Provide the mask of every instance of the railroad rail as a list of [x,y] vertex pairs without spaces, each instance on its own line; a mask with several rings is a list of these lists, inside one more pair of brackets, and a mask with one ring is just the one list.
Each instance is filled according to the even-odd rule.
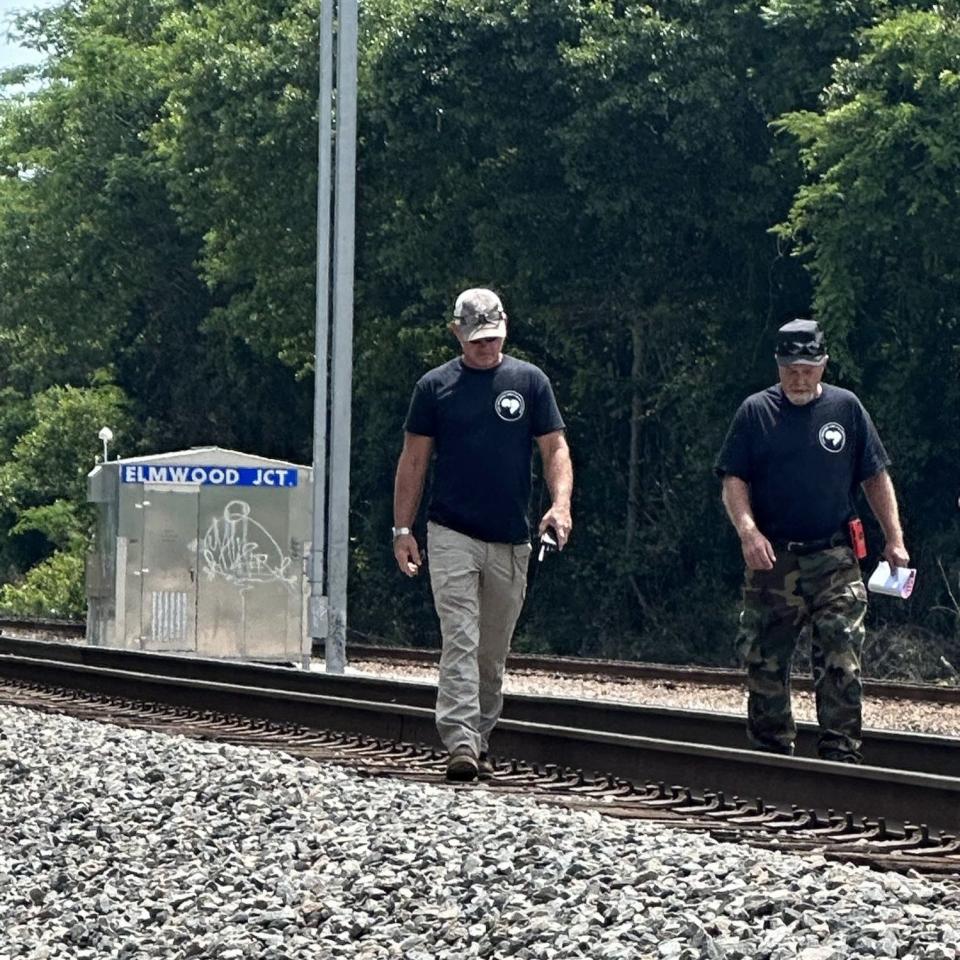
[[[507,661],[508,670],[547,673],[566,677],[573,676],[656,680],[666,682],[728,687],[743,685],[743,672],[738,670],[694,665],[675,665],[630,661],[548,656],[531,654],[510,654]],[[960,703],[960,684],[912,683],[868,678],[863,681],[871,697],[945,703]],[[380,661],[407,663],[436,664],[440,658],[438,649],[373,645],[349,641],[347,647],[348,659],[355,662]],[[0,618],[0,633],[5,630],[67,638],[82,638],[86,632],[84,624],[73,621],[34,619]],[[791,676],[791,687],[800,690],[813,690],[813,680],[809,675],[798,673]]]
[[[589,676],[611,678],[659,680],[667,682],[729,687],[744,685],[743,670],[693,665],[675,665],[629,661],[547,656],[528,654],[511,654],[506,662],[509,670],[549,673],[565,676]],[[960,685],[926,683],[921,684],[865,678],[864,685],[871,697],[960,704]],[[439,651],[434,649],[382,646],[348,643],[348,654],[353,661],[372,660],[436,664],[439,660]],[[791,675],[791,687],[808,691],[814,689],[811,675],[800,673]]]
[[[828,845],[835,855],[891,859],[902,869],[908,859],[919,861],[930,871],[960,874],[960,778],[869,766],[858,767],[801,758],[774,757],[750,751],[580,727],[566,727],[504,717],[490,746],[500,757],[520,758],[500,765],[494,781],[497,789],[534,789],[568,803],[592,803],[606,811],[634,817],[654,809],[735,832],[763,833],[765,844],[812,849]],[[141,712],[153,725],[159,712],[169,709],[210,734],[223,722],[258,723],[262,732],[303,745],[344,744],[351,763],[362,757],[377,770],[425,771],[439,778],[443,761],[435,747],[416,747],[435,740],[433,710],[401,702],[408,684],[394,683],[379,689],[393,699],[378,702],[345,696],[352,678],[323,678],[340,696],[222,681],[245,669],[259,675],[305,677],[298,671],[185,659],[218,679],[151,674],[140,669],[154,654],[133,654],[123,669],[6,653],[0,657],[0,676],[7,678],[2,698],[9,702],[37,697],[68,704],[83,693],[100,699],[93,712],[98,719],[112,719],[111,710]]]
[[[283,667],[84,646],[72,643],[0,636],[0,653],[165,676],[340,697],[367,702],[397,704],[432,709],[437,698],[434,684],[351,674],[335,676]],[[503,718],[551,726],[588,729],[729,748],[745,748],[745,725],[742,717],[732,714],[623,703],[615,700],[588,700],[524,694],[505,694]],[[870,729],[864,731],[863,753],[874,766],[960,778],[960,743],[953,737]],[[797,755],[815,757],[819,732],[815,723],[798,722]]]

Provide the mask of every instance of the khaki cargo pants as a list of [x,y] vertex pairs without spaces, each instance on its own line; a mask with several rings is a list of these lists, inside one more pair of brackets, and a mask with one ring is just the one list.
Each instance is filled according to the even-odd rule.
[[448,751],[467,744],[477,755],[487,750],[489,737],[502,711],[502,687],[504,667],[514,629],[524,601],[531,544],[515,545],[480,541],[430,521],[428,525],[428,553],[431,584],[442,635],[436,714],[437,730]]
[[793,655],[801,632],[808,623],[812,629],[812,669],[820,734],[818,752],[825,759],[860,761],[862,698],[860,659],[865,631],[866,591],[855,555],[847,545],[798,556],[780,548],[772,571],[747,570],[737,646],[748,673],[748,737],[753,745],[772,752],[792,753],[797,728],[791,711],[790,674]]

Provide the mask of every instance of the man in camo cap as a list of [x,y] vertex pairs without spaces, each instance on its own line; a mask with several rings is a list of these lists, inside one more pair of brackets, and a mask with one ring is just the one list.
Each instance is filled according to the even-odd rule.
[[779,328],[775,353],[780,383],[747,398],[738,410],[716,462],[716,471],[723,481],[722,502],[740,538],[746,569],[743,606],[737,644],[748,670],[748,738],[760,749],[789,755],[793,753],[796,729],[791,710],[789,680],[791,661],[800,632],[809,624],[812,629],[812,661],[820,735],[818,748],[821,758],[860,763],[862,700],[860,662],[867,598],[852,537],[856,535],[855,489],[860,485],[885,534],[884,558],[894,567],[908,564],[893,485],[887,472],[890,460],[866,411],[852,392],[821,382],[828,358],[823,334],[815,320],[797,319]]
[[422,556],[411,529],[417,514],[429,462],[435,458],[427,535],[431,583],[442,636],[436,715],[438,731],[449,753],[447,777],[453,781],[492,776],[487,743],[501,712],[503,672],[512,634],[524,600],[528,562],[531,549],[528,516],[533,440],[539,448],[552,505],[539,521],[540,534],[551,527],[561,550],[571,532],[572,468],[562,420],[548,378],[538,367],[502,354],[508,320],[498,296],[487,288],[470,288],[457,297],[450,329],[459,343],[461,355],[425,374],[415,387],[405,424],[404,446],[396,469],[393,538],[394,554],[400,570],[411,577],[419,571]]

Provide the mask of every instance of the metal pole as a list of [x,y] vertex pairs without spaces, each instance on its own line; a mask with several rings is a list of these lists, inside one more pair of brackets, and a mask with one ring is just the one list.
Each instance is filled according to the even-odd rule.
[[330,467],[330,512],[328,524],[328,575],[330,606],[330,631],[325,644],[327,673],[343,673],[346,662],[347,585],[349,551],[349,492],[351,420],[354,257],[357,108],[357,46],[358,0],[341,0],[338,7],[336,133],[335,156],[333,320]]
[[[321,0],[319,50],[317,221],[316,232],[315,371],[313,438],[312,527],[310,562],[309,643],[325,639],[328,633],[327,598],[324,594],[324,568],[326,515],[328,348],[330,313],[330,255],[332,154],[333,0]],[[308,664],[311,650],[304,650],[304,658]]]

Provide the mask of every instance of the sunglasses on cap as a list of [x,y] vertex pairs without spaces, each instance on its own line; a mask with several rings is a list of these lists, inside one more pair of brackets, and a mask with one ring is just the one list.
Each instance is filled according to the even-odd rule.
[[817,359],[825,356],[825,348],[822,342],[810,341],[803,342],[793,341],[779,344],[775,354],[779,358],[794,358]]
[[486,326],[496,326],[500,321],[503,315],[501,311],[497,310],[492,310],[486,313],[470,313],[469,315],[458,317],[454,316],[454,322],[463,329],[470,331]]

